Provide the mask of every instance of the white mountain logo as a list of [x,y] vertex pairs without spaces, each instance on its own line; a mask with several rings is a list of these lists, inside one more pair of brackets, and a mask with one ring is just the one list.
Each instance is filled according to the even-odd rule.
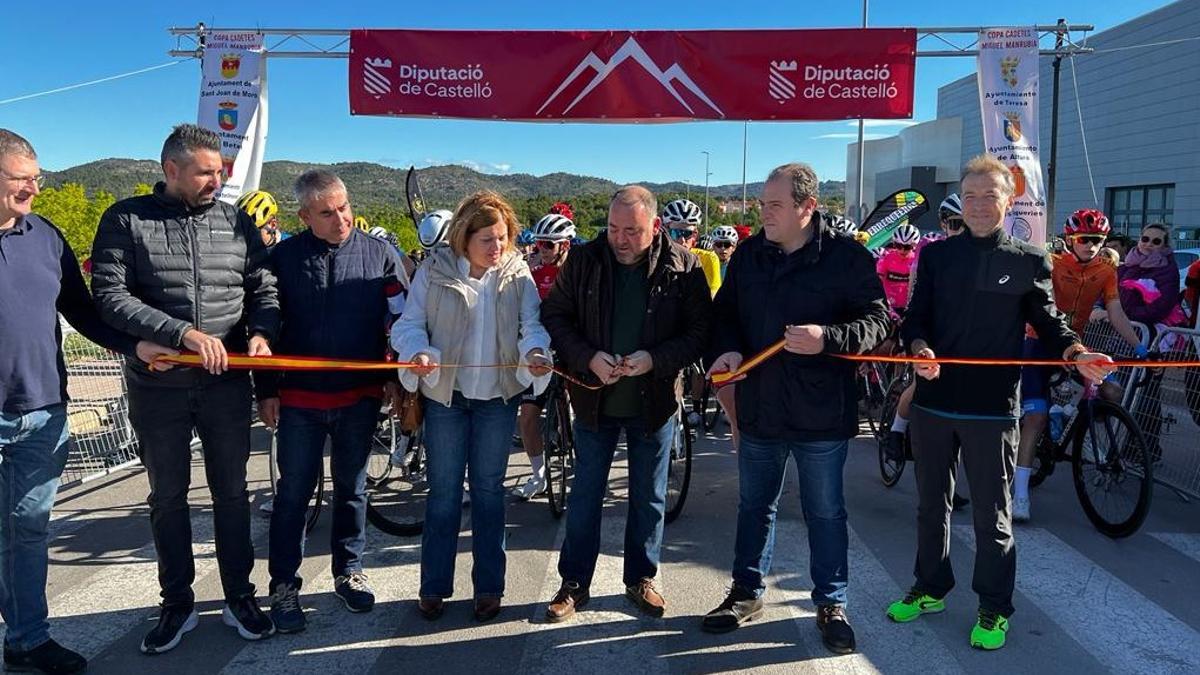
[[608,61],[601,60],[594,52],[590,52],[535,113],[539,115],[561,93],[587,70],[592,69],[596,73],[588,84],[562,112],[563,115],[569,113],[581,100],[598,86],[626,60],[632,58],[650,74],[691,114],[695,114],[693,108],[687,103],[676,89],[674,83],[677,82],[705,103],[721,117],[726,117],[722,110],[700,89],[677,63],[673,64],[665,71],[661,69],[637,42],[632,35]]

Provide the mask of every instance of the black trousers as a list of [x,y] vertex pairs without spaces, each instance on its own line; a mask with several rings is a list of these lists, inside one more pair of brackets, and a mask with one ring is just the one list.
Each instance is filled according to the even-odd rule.
[[255,561],[250,532],[250,512],[245,473],[250,449],[251,384],[248,375],[239,375],[210,384],[187,387],[148,387],[129,382],[130,418],[139,442],[139,454],[150,481],[150,519],[157,555],[159,581],[164,606],[191,607],[194,603],[193,583],[195,579],[192,533],[188,501],[191,473],[190,442],[194,428],[203,444],[205,471],[213,504],[216,556],[226,601],[255,593],[249,578]]
[[918,549],[914,573],[917,591],[938,598],[946,596],[955,585],[949,554],[951,513],[955,479],[960,456],[971,493],[976,549],[972,588],[978,594],[981,608],[1007,617],[1013,613],[1012,599],[1016,572],[1016,555],[1011,516],[1011,489],[1017,452],[1018,430],[1017,420],[966,420],[941,416],[914,406],[911,417],[911,430],[918,491]]

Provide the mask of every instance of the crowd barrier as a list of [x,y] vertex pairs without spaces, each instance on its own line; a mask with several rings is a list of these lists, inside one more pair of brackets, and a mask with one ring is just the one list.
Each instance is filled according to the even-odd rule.
[[136,439],[129,421],[127,392],[122,372],[123,358],[95,344],[63,324],[63,350],[68,376],[68,391],[70,399],[67,409],[70,436],[68,462],[62,478],[63,488],[104,476],[138,462]]

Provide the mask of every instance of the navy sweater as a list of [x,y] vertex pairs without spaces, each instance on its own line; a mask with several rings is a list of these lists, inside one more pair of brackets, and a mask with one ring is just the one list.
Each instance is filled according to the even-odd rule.
[[85,337],[105,347],[131,356],[135,354],[136,338],[118,332],[102,322],[83,279],[75,256],[59,231],[45,219],[33,214],[17,220],[13,227],[0,231],[0,411],[11,414],[21,414],[67,401],[67,384],[58,311]]

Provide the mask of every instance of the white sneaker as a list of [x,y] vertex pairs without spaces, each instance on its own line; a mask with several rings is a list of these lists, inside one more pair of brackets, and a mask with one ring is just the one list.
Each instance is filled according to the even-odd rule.
[[545,492],[547,488],[547,482],[544,476],[531,476],[523,485],[512,490],[512,495],[522,500],[528,500]]
[[1029,522],[1031,517],[1031,500],[1028,498],[1014,498],[1012,510],[1012,518],[1014,522]]

